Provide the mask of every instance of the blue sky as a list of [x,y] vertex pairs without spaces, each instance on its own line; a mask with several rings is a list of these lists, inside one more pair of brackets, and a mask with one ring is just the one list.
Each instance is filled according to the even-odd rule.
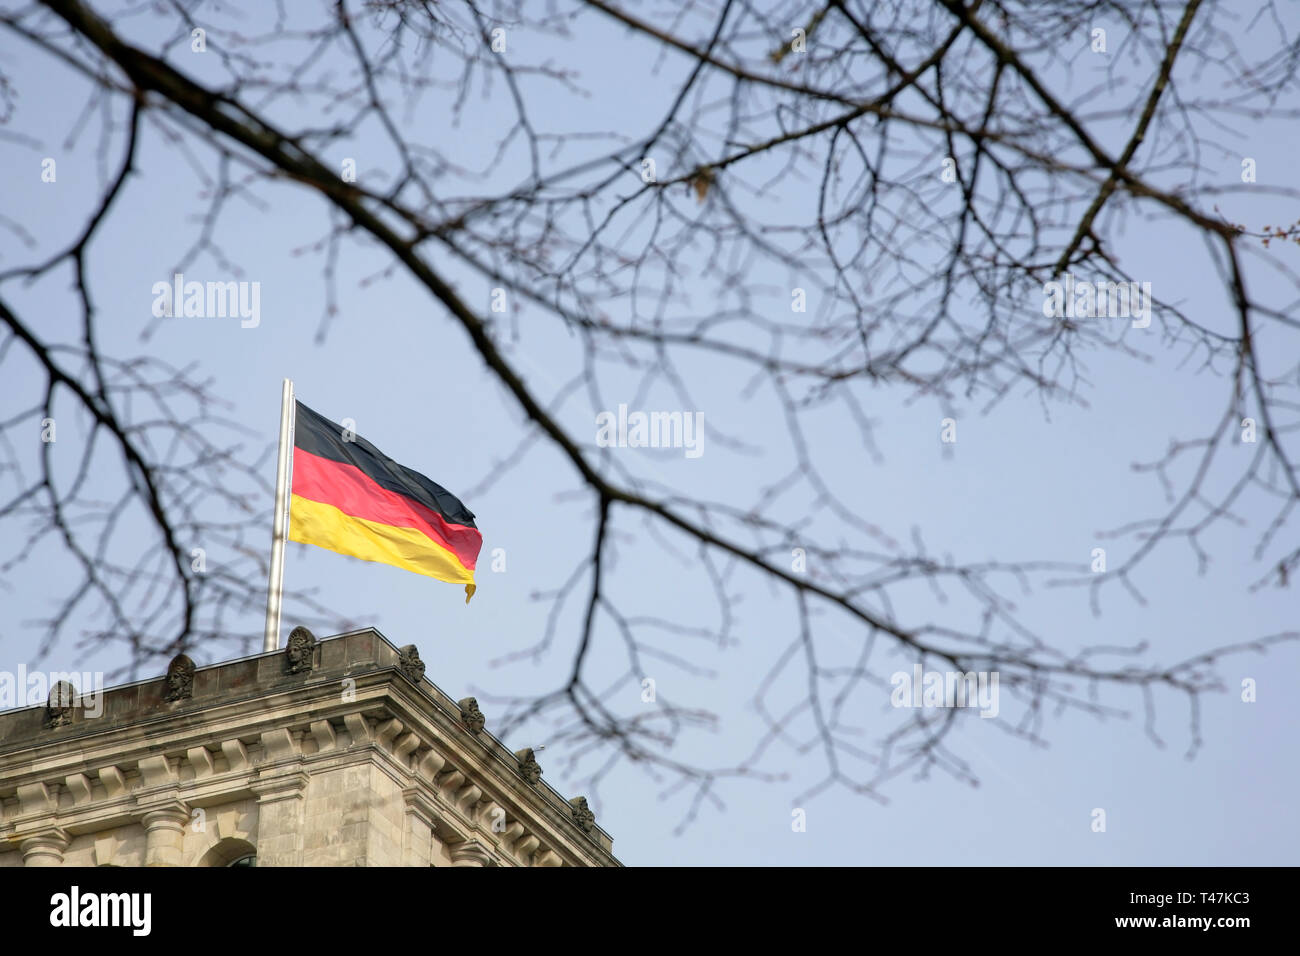
[[[520,412],[443,309],[366,242],[345,242],[337,264],[338,314],[318,341],[326,299],[319,242],[330,222],[317,198],[290,184],[256,187],[265,206],[234,200],[213,235],[240,271],[207,253],[185,271],[193,279],[260,281],[262,319],[256,329],[219,319],[152,318],[152,291],[196,236],[207,204],[193,166],[149,124],[125,198],[89,251],[102,348],[119,358],[146,353],[198,371],[247,429],[250,460],[275,441],[281,378],[293,378],[299,399],[335,422],[347,418],[381,450],[462,496],[485,535],[478,594],[467,608],[460,588],[300,545],[289,546],[285,585],[316,588],[330,607],[421,651],[429,677],[454,696],[476,694],[492,728],[494,698],[549,691],[566,677],[587,591],[562,614],[551,654],[501,663],[541,638],[551,603],[536,596],[561,586],[591,545],[592,507],[566,462],[542,442],[482,494],[467,496],[526,435]],[[714,789],[724,808],[707,805],[680,834],[690,795],[629,765],[618,765],[591,790],[592,758],[569,768],[562,744],[540,755],[547,779],[567,796],[585,792],[628,865],[1284,864],[1300,849],[1293,734],[1300,721],[1294,685],[1300,645],[1231,656],[1218,669],[1228,691],[1201,699],[1202,748],[1188,761],[1189,711],[1184,697],[1156,691],[1158,746],[1145,734],[1141,695],[1103,688],[1100,699],[1127,716],[1047,712],[1039,746],[1008,733],[1000,723],[964,714],[949,743],[980,781],[975,787],[940,774],[891,780],[879,802],[837,787],[803,798],[825,772],[817,752],[777,745],[759,765],[776,780],[723,779]],[[826,477],[847,504],[900,542],[920,529],[928,551],[965,561],[1039,559],[1085,563],[1098,545],[1118,561],[1134,543],[1098,533],[1162,512],[1160,485],[1130,465],[1161,457],[1172,438],[1199,434],[1224,411],[1229,385],[1153,333],[1126,340],[1143,354],[1086,353],[1085,407],[1042,404],[1021,389],[986,415],[983,396],[958,404],[959,441],[947,457],[937,437],[943,412],[935,402],[865,385],[861,396],[873,421],[878,461],[843,416],[817,416],[809,423]],[[1247,590],[1266,570],[1252,552],[1270,511],[1253,499],[1203,539],[1212,564],[1203,577],[1185,544],[1166,543],[1136,573],[1146,604],[1111,585],[1094,616],[1085,589],[1009,586],[1023,620],[1061,649],[1147,643],[1140,660],[1172,664],[1209,649],[1295,628],[1296,599],[1290,589]],[[77,234],[121,152],[121,128],[102,136],[98,118],[69,141],[87,90],[77,77],[5,32],[0,47],[21,94],[9,126],[31,140],[0,139],[5,186],[1,211],[35,236],[31,250],[0,230],[0,269],[39,259]],[[715,767],[743,761],[763,732],[753,693],[798,626],[790,593],[737,575],[732,642],[666,637],[661,646],[709,671],[695,676],[660,662],[645,670],[665,698],[718,715],[713,730],[685,734],[671,755]],[[691,497],[746,502],[794,462],[770,391],[746,392],[747,370],[721,359],[684,359],[680,368],[709,427],[701,457],[611,449],[618,466]],[[641,136],[661,118],[689,65],[588,14],[566,39],[515,29],[508,56],[558,62],[577,73],[585,95],[538,90],[528,101],[540,124]],[[664,614],[716,628],[720,614],[690,547],[662,548],[636,516],[620,516],[611,591],[628,614]],[[1230,306],[1201,241],[1165,217],[1111,223],[1128,270],[1210,327],[1231,320]],[[0,667],[36,666],[40,618],[66,582],[65,558],[53,543],[4,576]],[[401,116],[465,165],[483,164],[510,118],[499,80],[453,124],[442,96],[428,95]],[[533,305],[518,311],[519,342],[509,347],[526,380],[547,397],[581,370],[581,348]],[[1240,146],[1258,161],[1260,184],[1289,185],[1288,124],[1245,123],[1202,159],[1209,184],[1239,185]],[[594,453],[595,413],[616,407],[682,409],[676,396],[611,364],[600,375],[600,407],[581,390],[558,415]],[[79,316],[65,268],[24,289],[8,282],[0,293],[51,342],[76,338]],[[1216,199],[1234,222],[1294,221],[1294,203],[1235,191]],[[44,379],[18,355],[1,367],[0,418],[35,399]],[[116,669],[127,663],[121,646],[86,655],[68,640],[44,659],[51,669]],[[822,612],[818,631],[828,660],[853,660],[864,636],[839,616]],[[877,741],[892,724],[887,690],[852,703],[863,742]],[[259,650],[262,620],[255,610],[239,619],[243,641],[191,651],[200,664]],[[490,284],[437,250],[432,257],[472,306],[486,313]],[[624,671],[617,632],[603,628],[589,666],[598,687]],[[1096,96],[1103,66],[1085,58],[1053,81],[1061,94]],[[374,135],[338,145],[329,162],[355,155],[363,178],[390,159]],[[798,276],[752,274],[759,307],[785,310]],[[962,615],[964,606],[919,587],[896,594],[900,611]],[[798,213],[807,186],[795,182],[767,197],[742,199],[775,216]],[[1285,301],[1286,290],[1262,261],[1251,262],[1251,286]],[[201,78],[213,67],[175,40],[173,64]],[[853,536],[821,515],[809,531],[825,546]],[[546,745],[549,726],[524,727],[505,741],[513,747]],[[1294,362],[1296,342],[1261,340],[1267,362]],[[876,671],[911,670],[911,660],[882,646]],[[640,686],[628,682],[616,699],[626,714],[643,707]],[[517,177],[523,157],[512,154],[483,190]],[[778,681],[772,703],[798,699],[802,677]],[[74,452],[82,424],[60,422],[59,447]],[[706,308],[711,291],[698,275],[683,290]],[[40,158],[57,157],[57,183],[40,182]],[[1258,701],[1244,704],[1237,689],[1246,677],[1257,681]],[[508,555],[505,573],[490,572],[487,557],[498,546]],[[1091,831],[1092,809],[1106,809],[1107,832]],[[794,806],[807,812],[807,832],[791,830]],[[581,143],[555,161],[557,169],[583,156]]]

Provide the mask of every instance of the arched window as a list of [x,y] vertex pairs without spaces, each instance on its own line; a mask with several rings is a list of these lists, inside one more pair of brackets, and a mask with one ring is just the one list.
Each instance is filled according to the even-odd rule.
[[220,841],[203,854],[197,865],[203,867],[247,867],[256,866],[256,848],[248,841],[236,838],[227,838]]

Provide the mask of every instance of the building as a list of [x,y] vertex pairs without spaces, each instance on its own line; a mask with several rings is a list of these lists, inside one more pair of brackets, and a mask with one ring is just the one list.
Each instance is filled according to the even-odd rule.
[[282,650],[199,668],[181,654],[162,677],[103,690],[97,702],[62,681],[52,687],[46,704],[0,713],[0,866],[617,866],[610,837],[597,824],[584,798],[566,799],[540,779],[542,770],[530,749],[513,753],[487,731],[475,699],[454,700],[424,678],[424,667],[413,645],[398,649],[372,628],[317,641],[305,628],[296,628]]

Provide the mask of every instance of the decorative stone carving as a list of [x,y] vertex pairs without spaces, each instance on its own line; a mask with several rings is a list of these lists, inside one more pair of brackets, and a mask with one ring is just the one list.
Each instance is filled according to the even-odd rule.
[[285,651],[287,666],[287,673],[291,674],[308,673],[313,670],[316,639],[308,628],[301,626],[297,626],[290,632]]
[[41,867],[63,866],[63,854],[70,842],[70,835],[63,829],[56,827],[48,827],[20,842],[19,847],[23,855],[24,866]]
[[415,683],[419,683],[425,672],[425,666],[419,656],[417,648],[413,643],[400,648],[398,666],[402,674]]
[[463,842],[451,844],[448,848],[453,867],[487,867],[495,865],[495,860],[489,848],[475,838]]
[[195,663],[186,655],[182,653],[172,659],[168,666],[166,674],[166,687],[164,695],[165,701],[174,702],[192,699],[193,693]]
[[533,748],[526,748],[514,753],[519,762],[519,772],[526,782],[533,785],[538,783],[542,774],[542,769],[536,760]]
[[586,797],[581,796],[570,799],[573,821],[585,832],[589,833],[593,830],[595,823],[595,814],[590,810]]
[[476,734],[483,730],[485,723],[485,717],[479,709],[476,698],[468,697],[457,702],[460,708],[462,721],[471,734]]
[[59,728],[69,725],[72,721],[72,713],[75,705],[77,694],[76,688],[68,681],[58,681],[52,687],[47,702],[45,714],[46,718],[46,726],[50,728]]
[[536,848],[540,845],[540,839],[534,834],[528,834],[520,839],[514,846],[514,853],[517,858],[523,861],[527,861]]

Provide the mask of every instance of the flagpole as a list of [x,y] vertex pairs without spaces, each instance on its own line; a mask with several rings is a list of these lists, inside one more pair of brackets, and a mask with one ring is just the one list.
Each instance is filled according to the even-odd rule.
[[283,382],[281,415],[278,450],[272,543],[263,652],[276,651],[279,645],[285,543],[288,531],[295,404],[293,382],[287,378]]

